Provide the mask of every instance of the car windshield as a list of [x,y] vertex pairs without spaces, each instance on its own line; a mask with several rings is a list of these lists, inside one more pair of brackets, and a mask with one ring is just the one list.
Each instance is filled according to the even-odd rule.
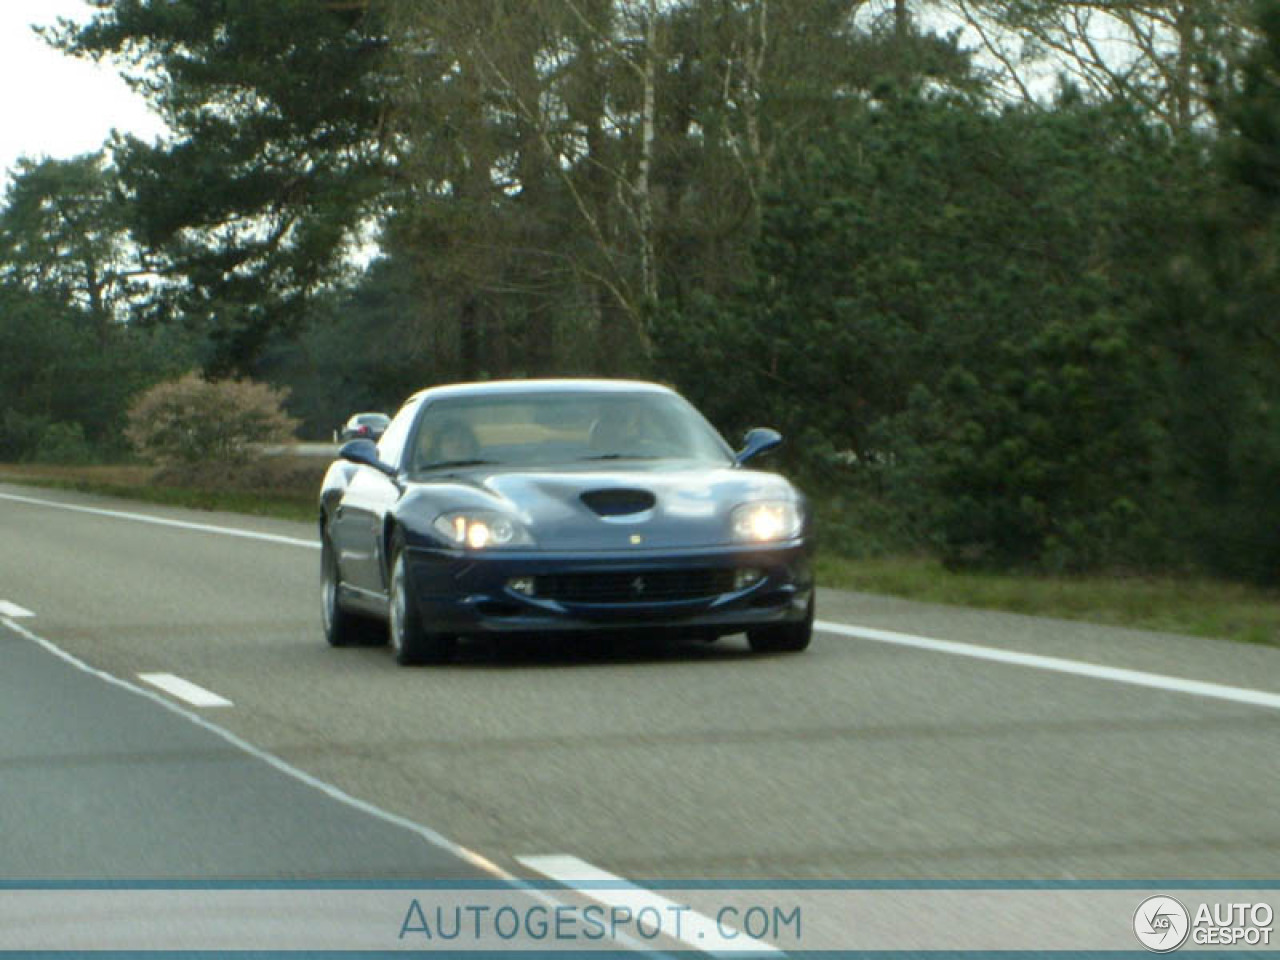
[[500,394],[436,399],[424,408],[416,435],[411,470],[421,471],[479,464],[542,466],[629,460],[685,460],[716,463],[731,462],[731,451],[713,428],[688,404],[675,395],[656,392],[533,392],[525,394]]

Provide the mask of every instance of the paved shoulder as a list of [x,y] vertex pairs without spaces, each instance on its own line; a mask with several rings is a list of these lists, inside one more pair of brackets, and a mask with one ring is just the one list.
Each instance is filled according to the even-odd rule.
[[406,829],[339,801],[237,746],[230,739],[161,703],[78,667],[0,622],[0,817],[0,875],[9,878],[318,878],[389,877],[440,878],[492,876]]

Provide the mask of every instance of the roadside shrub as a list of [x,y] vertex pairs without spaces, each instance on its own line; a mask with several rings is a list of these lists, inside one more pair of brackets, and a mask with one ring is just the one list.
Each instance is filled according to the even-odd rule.
[[1053,322],[1023,341],[1007,340],[990,347],[996,365],[982,377],[957,365],[936,385],[916,387],[908,411],[891,422],[885,436],[897,436],[900,468],[891,472],[903,509],[919,511],[948,567],[1032,568],[1055,574],[1163,562],[1160,525],[1163,501],[1157,486],[1165,471],[1161,453],[1170,446],[1147,386],[1153,379],[1149,358],[1137,347],[1132,325],[1125,317],[1099,310],[1070,324]]
[[77,465],[90,463],[93,459],[93,452],[85,438],[83,425],[75,422],[56,422],[48,426],[44,431],[31,459],[39,463]]
[[27,459],[35,449],[49,424],[48,417],[30,415],[11,408],[4,410],[0,420],[0,461],[13,462]]
[[129,410],[126,436],[144,458],[162,465],[214,462],[243,464],[251,458],[255,445],[291,441],[298,423],[281,409],[287,393],[254,381],[209,381],[192,372],[180,378],[160,383],[138,396]]

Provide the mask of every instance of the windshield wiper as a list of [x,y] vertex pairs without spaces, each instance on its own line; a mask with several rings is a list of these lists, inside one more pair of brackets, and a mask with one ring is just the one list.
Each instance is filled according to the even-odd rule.
[[588,456],[577,458],[581,461],[592,461],[611,460],[628,459],[647,460],[660,459],[656,455],[629,453],[610,453],[606,454]]
[[496,461],[485,459],[459,459],[429,463],[422,466],[420,470],[433,470],[445,468],[456,468],[473,466],[494,464]]

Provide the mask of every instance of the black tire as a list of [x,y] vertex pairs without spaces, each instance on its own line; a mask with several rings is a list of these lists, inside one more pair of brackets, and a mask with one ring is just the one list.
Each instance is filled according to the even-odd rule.
[[367,620],[342,609],[339,600],[341,582],[336,560],[336,553],[326,532],[322,537],[321,576],[321,589],[322,623],[327,643],[333,647],[344,647],[370,644],[371,640],[370,626]]
[[404,547],[397,542],[393,552],[388,593],[388,635],[398,663],[405,665],[448,662],[453,656],[457,638],[444,634],[429,632],[423,622],[419,606],[409,589]]
[[812,635],[814,618],[814,602],[811,595],[805,618],[800,622],[763,627],[748,631],[747,635],[750,648],[755,652],[764,653],[804,651],[810,644]]

